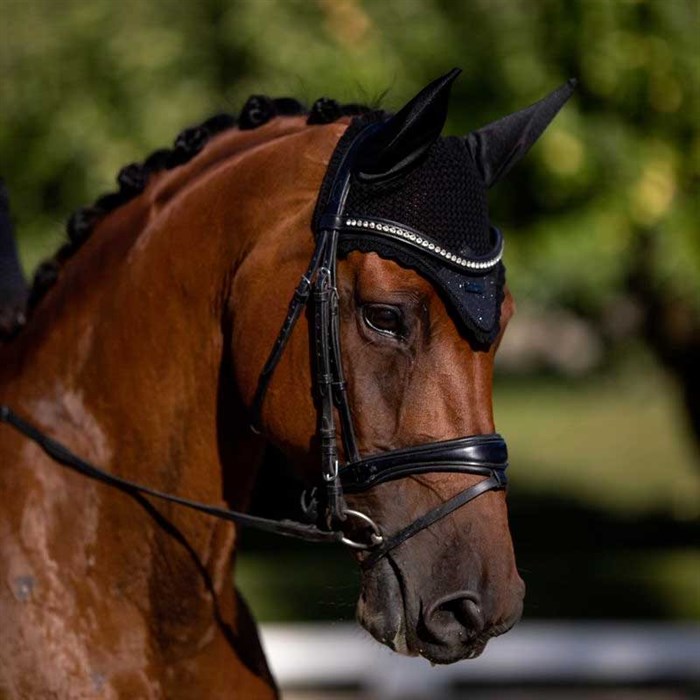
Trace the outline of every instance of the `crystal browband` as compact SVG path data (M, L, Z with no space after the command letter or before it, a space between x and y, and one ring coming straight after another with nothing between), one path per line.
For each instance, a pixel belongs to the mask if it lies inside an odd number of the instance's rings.
M343 222L344 228L360 229L392 238L421 250L461 269L476 270L488 270L498 264L503 255L503 239L499 230L492 226L491 230L495 238L495 244L493 249L487 256L473 256L467 257L449 251L433 240L421 233L404 225L398 225L392 222L379 219L356 218L346 217Z

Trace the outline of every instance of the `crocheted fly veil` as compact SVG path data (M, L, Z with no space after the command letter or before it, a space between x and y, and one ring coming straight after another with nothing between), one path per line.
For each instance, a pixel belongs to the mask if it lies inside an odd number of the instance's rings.
M351 144L360 139L353 156L352 175L343 210L338 250L341 257L353 250L376 253L422 273L441 292L468 335L481 344L491 345L498 334L504 279L502 235L489 221L486 190L502 178L529 149L573 92L574 81L570 81L536 104L462 137L440 137L446 118L451 85L460 71L455 69L428 85L393 117L377 111L354 119L335 149L319 195L313 229L318 230L319 218L326 207L330 186Z

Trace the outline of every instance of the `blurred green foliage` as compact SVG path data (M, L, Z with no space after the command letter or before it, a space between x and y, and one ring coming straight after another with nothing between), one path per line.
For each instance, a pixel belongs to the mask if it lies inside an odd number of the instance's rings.
M109 0L3 0L0 30L0 171L10 185L26 268L53 250L62 237L62 222L73 209L111 187L118 168L171 141L181 128L221 110L236 112L251 92L296 96L309 103L321 95L397 107L431 79L457 64L465 70L455 87L448 131L459 134L536 100L572 75L580 79L580 89L527 160L492 195L493 216L508 233L510 282L520 296L545 304L562 304L593 317L623 288L631 246L641 231L658 231L656 275L688 298L700 301L700 242L697 205L692 190L700 172L700 77L697 46L698 0L537 0L382 0L200 0L194 4L171 0L113 2Z

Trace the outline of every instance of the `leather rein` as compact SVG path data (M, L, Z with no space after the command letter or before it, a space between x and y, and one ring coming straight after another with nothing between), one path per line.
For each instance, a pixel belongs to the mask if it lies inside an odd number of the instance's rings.
M283 324L260 375L252 407L253 429L258 433L265 394L293 330L302 312L311 301L311 350L313 357L313 378L320 440L321 480L308 497L301 495L304 513L317 523L303 523L286 519L274 520L207 504L157 490L106 471L86 461L5 405L0 405L0 420L39 445L54 461L83 475L132 494L144 494L245 526L277 534L315 542L340 542L351 548L368 551L360 563L363 568L370 567L409 538L484 493L506 488L507 447L499 434L477 435L394 450L362 458L358 450L342 364L336 272L338 238L345 224L343 211L351 178L353 158L358 145L376 126L372 124L361 131L347 150L335 176L326 210L320 220L315 249L307 269L293 295ZM435 472L454 472L483 476L482 480L432 509L396 533L387 536L367 514L347 507L343 494L362 492L382 482L413 475ZM369 530L366 543L351 539L344 533L351 518ZM339 466L336 419L336 410L340 420L340 433L347 462Z

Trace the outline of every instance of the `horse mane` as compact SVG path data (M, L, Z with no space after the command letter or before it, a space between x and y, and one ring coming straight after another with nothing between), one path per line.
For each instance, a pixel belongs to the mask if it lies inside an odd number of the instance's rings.
M272 98L262 95L253 95L247 100L238 117L227 113L220 113L209 118L199 125L186 128L176 138L172 148L155 150L142 163L131 163L122 168L117 175L118 191L99 196L93 204L77 209L68 219L66 227L68 239L51 258L41 263L36 269L29 292L27 315L31 312L57 280L62 267L80 248L91 235L97 223L108 214L141 194L149 183L150 175L175 168L188 162L201 151L215 135L237 126L241 130L250 130L260 127L276 117L307 115L307 124L329 124L345 116L355 116L372 111L371 107L359 104L341 104L330 98L319 98L308 111L302 103L292 97ZM9 336L17 332L17 327Z

